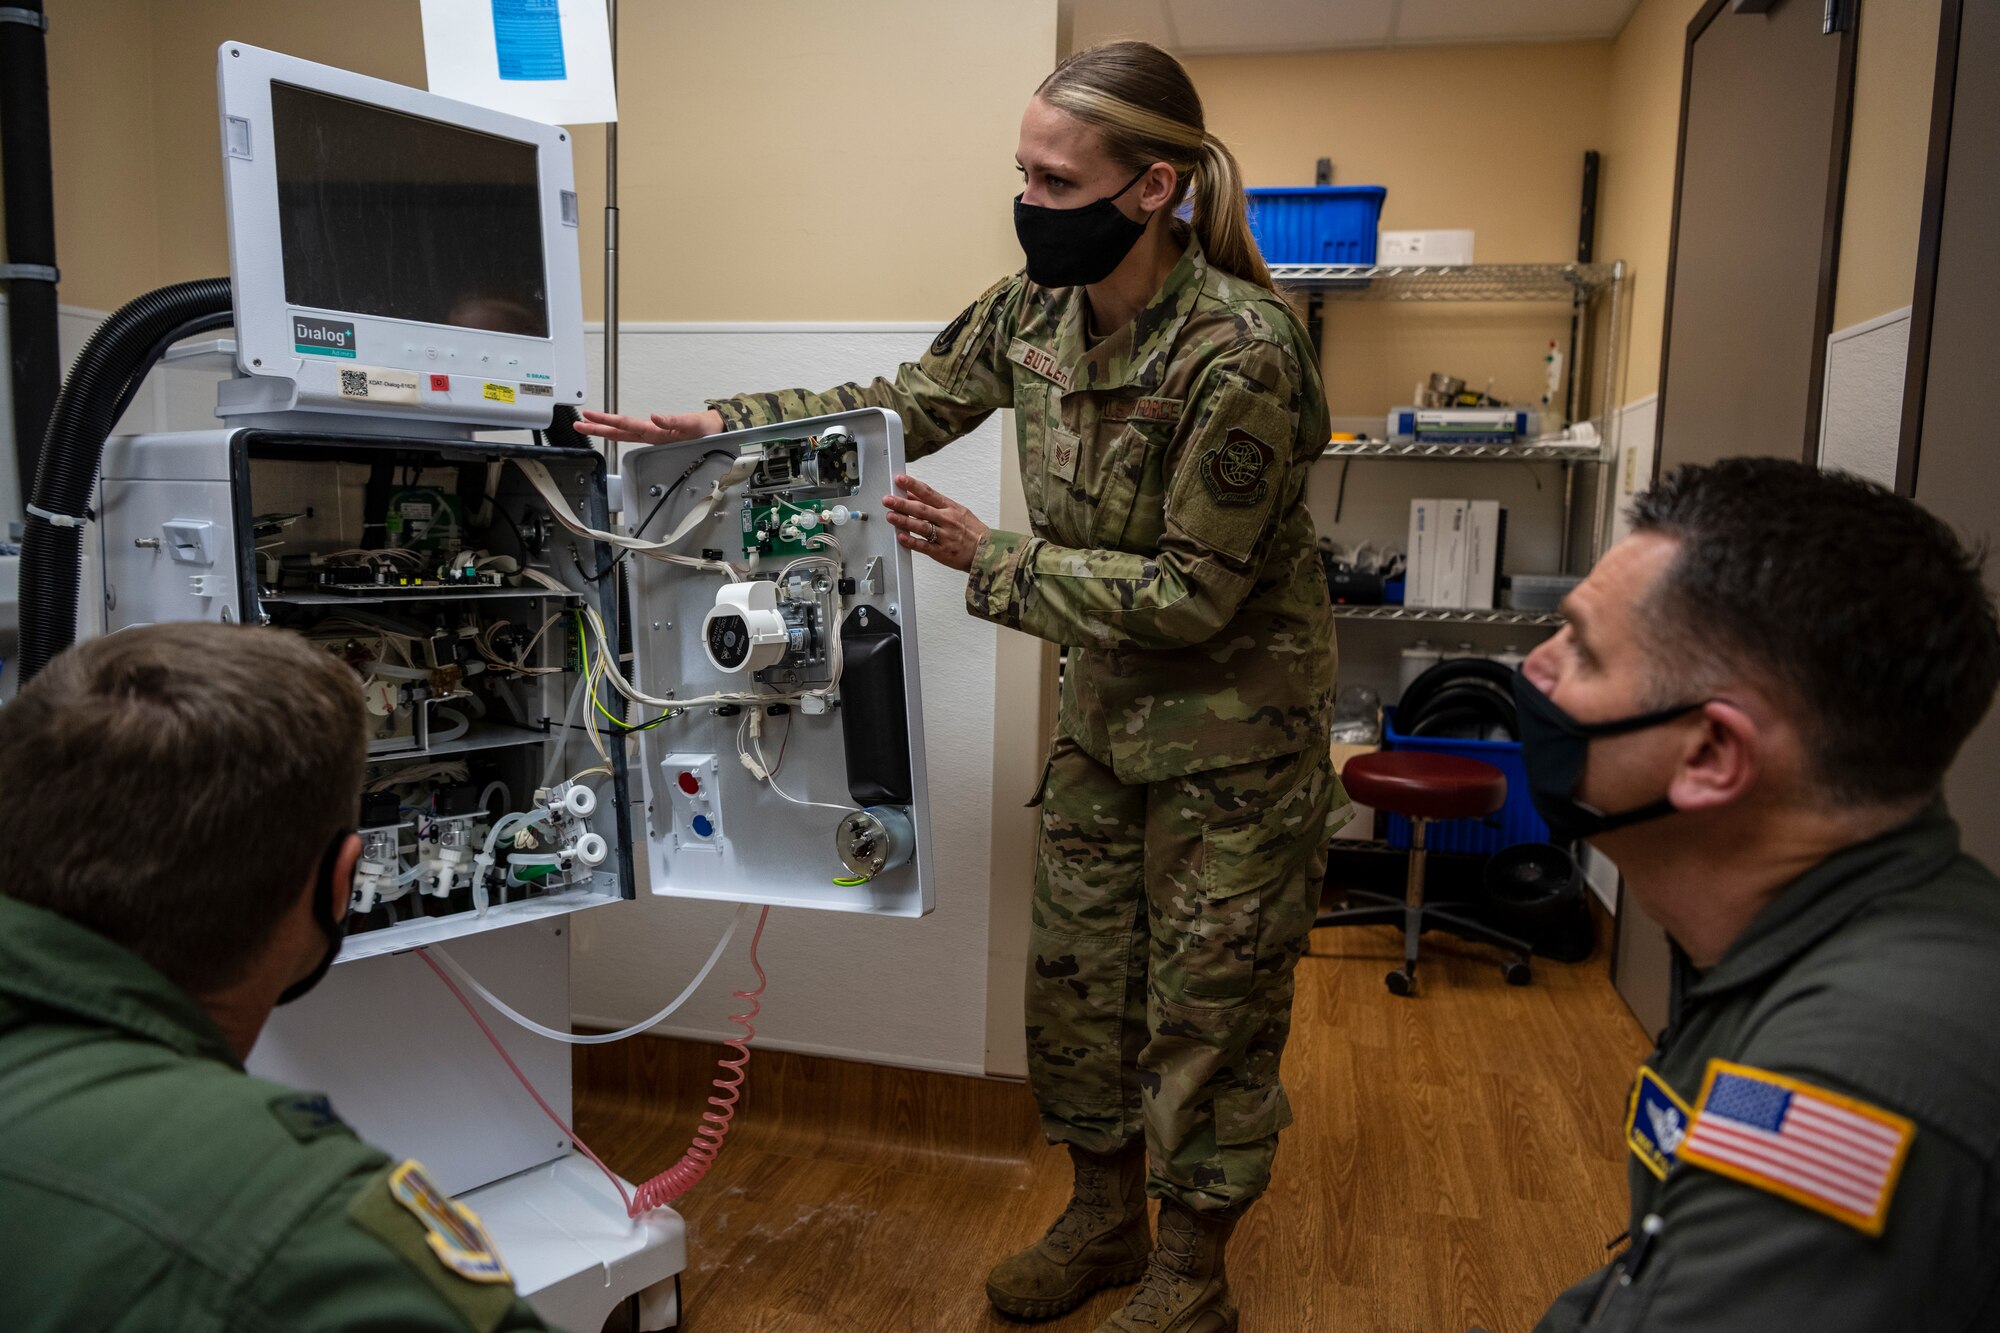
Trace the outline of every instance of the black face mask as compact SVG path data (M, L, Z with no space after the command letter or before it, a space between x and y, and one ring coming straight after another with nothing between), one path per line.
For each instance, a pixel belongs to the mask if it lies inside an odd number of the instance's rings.
M1517 670L1513 684L1524 764L1533 805L1550 830L1551 840L1560 843L1584 839L1677 812L1666 796L1629 812L1605 813L1577 799L1574 793L1581 780L1592 740L1651 728L1686 715L1704 706L1705 701L1684 704L1624 718L1591 723L1578 722Z
M1016 234L1026 257L1027 272L1032 281L1047 288L1094 284L1108 277L1136 244L1147 224L1128 218L1114 203L1150 170L1150 164L1112 195L1075 209L1058 209L1026 204L1018 194L1013 202Z
M335 918L336 887L334 883L335 867L341 850L350 831L344 830L335 834L320 860L313 892L312 910L315 921L328 941L326 950L314 970L285 989L278 998L277 1004L281 1006L292 1003L314 989L329 971L343 944L348 914Z

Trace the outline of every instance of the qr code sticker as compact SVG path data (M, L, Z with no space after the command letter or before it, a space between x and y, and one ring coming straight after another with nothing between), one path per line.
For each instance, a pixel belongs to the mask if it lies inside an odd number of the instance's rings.
M368 397L368 379L366 371L342 369L340 373L340 391L342 396L357 397Z

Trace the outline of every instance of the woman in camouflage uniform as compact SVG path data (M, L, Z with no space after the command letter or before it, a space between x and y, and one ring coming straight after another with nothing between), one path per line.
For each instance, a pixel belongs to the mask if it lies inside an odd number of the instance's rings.
M638 419L587 413L586 433L655 444L870 405L898 413L914 460L969 432L998 408L1013 407L1031 531L1001 532L909 475L884 502L903 545L966 573L971 613L1070 647L1060 717L1038 798L1042 814L1026 1010L1031 1084L1050 1140L1068 1145L1077 1170L1073 1201L1037 1244L994 1267L987 1293L1001 1311L1035 1318L1064 1312L1102 1286L1146 1279L1107 1328L1216 1333L1237 1327L1221 1257L1233 1224L1267 1184L1277 1136L1291 1117L1279 1077L1298 960L1317 907L1329 827L1347 812L1326 744L1336 661L1328 597L1303 496L1307 471L1327 440L1328 418L1314 351L1257 252L1233 155L1204 129L1200 102L1178 61L1145 43L1114 43L1069 56L1037 90L1021 121L1016 222L1028 264L976 300L892 380L721 398L705 412ZM1146 1193L1162 1200L1158 1246L1147 1230ZM1192 226L1174 215L1192 197Z

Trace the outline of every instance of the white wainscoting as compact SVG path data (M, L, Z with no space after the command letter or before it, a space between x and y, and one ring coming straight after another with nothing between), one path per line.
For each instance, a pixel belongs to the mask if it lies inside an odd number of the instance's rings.
M1901 429L1911 310L1905 307L1828 335L1819 461L1823 468L1843 470L1893 488Z

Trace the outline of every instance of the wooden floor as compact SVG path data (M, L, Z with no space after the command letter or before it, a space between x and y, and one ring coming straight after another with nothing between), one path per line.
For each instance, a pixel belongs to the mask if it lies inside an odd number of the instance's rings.
M1489 952L1428 937L1419 998L1395 999L1381 981L1400 947L1389 930L1317 931L1314 954L1300 964L1293 1036L1283 1066L1297 1122L1282 1138L1272 1189L1241 1226L1228 1258L1246 1332L1335 1329L1383 1333L1459 1333L1476 1324L1499 1333L1530 1329L1554 1293L1603 1262L1606 1242L1624 1229L1624 1158L1618 1121L1630 1075L1650 1044L1608 984L1602 958L1570 967L1538 961L1532 987L1506 988ZM751 1062L743 1111L715 1170L681 1205L691 1231L685 1291L688 1333L748 1333L752 1330L977 1330L1026 1328L989 1311L981 1280L993 1260L1035 1238L1066 1201L1067 1157L1041 1142L1027 1091L1019 1085L758 1052ZM581 1049L577 1130L617 1169L636 1180L668 1167L686 1146L711 1075L714 1049L657 1039ZM1072 1315L1034 1327L1088 1333L1123 1300L1106 1292Z

